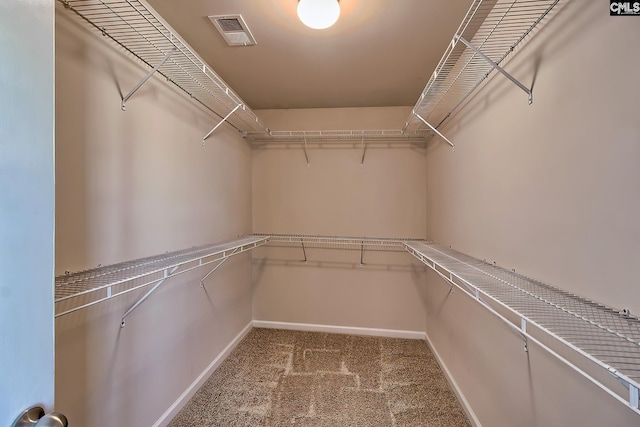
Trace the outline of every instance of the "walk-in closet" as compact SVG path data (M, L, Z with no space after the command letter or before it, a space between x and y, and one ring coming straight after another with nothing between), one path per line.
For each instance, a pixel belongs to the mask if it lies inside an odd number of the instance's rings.
M640 28L640 9L636 2L549 0L5 0L0 7L0 383L0 426L98 427L379 426L591 427L640 425L640 300L636 275L640 259L640 122L637 118Z

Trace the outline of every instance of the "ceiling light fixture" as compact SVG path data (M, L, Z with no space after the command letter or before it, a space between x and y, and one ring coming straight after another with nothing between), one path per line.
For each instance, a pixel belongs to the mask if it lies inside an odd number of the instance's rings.
M314 29L325 29L330 27L336 23L340 15L340 8L338 0L299 0L297 11L299 19L307 26Z

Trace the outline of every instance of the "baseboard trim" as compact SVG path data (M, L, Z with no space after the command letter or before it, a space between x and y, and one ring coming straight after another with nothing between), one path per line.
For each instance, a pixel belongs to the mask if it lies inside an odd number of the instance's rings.
M355 327L351 327L328 325L283 322L254 320L252 325L257 328L278 329L333 333L383 337L411 339L425 340L427 335L423 332L417 331L398 330Z
M447 366L443 361L433 344L427 333L425 331L424 338L429 346L445 376L454 391L473 427L482 427L480 422L452 375Z
M178 413L201 387L211 375L222 363L240 342L249 332L253 326L253 322L249 322L237 336L224 348L193 382L153 425L153 427L166 427Z

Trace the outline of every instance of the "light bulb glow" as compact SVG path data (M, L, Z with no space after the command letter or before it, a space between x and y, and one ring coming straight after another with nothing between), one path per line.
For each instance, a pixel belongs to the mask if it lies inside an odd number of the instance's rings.
M307 26L314 29L324 29L328 28L336 23L340 15L340 8L338 0L300 0L297 9L297 14L301 21Z

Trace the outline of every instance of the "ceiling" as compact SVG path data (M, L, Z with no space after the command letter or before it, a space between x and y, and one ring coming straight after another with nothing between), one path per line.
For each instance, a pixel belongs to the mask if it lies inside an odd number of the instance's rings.
M334 26L325 30L313 30L303 25L296 16L297 0L148 0L148 2L252 109L270 109L406 106L414 105L469 7L472 0L340 0L341 16ZM255 47L229 47L208 18L208 15L241 14L257 42Z

